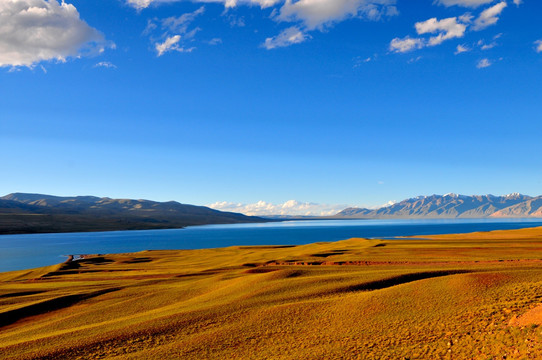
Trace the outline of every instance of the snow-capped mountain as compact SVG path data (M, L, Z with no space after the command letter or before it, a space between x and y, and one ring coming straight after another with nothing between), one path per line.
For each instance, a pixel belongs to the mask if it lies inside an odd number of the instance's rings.
M420 196L402 201L395 204L377 209L349 208L338 213L335 217L346 218L474 218L497 217L542 217L542 196L533 197L516 193L502 196L486 195L477 195L469 196L450 193L445 195Z

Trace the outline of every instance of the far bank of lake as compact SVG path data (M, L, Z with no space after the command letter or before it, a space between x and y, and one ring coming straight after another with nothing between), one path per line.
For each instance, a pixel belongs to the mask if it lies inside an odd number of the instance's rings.
M354 237L371 238L390 238L400 236L416 236L513 229L542 226L542 219L458 219L440 220L311 220L248 224L194 226L181 229L79 233L7 235L0 236L0 272L25 269L55 264L66 260L67 255L134 252L145 250L213 248L240 245L298 245L319 242L337 241Z

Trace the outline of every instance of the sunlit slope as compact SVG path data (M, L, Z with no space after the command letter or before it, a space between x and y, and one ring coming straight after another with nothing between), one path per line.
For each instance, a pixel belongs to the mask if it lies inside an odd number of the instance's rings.
M541 319L537 314L542 297L542 228L520 230L436 236L431 239L378 240L352 239L338 242L286 247L250 247L181 251L148 251L131 254L95 256L79 261L44 268L0 274L0 358L19 359L73 359L106 358L129 359L345 359L440 359L534 359L542 357L541 330L537 326Z

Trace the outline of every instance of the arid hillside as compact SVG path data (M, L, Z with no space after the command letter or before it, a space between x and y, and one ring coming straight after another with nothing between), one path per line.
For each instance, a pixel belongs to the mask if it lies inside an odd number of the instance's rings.
M235 213L218 211L207 207L183 204L174 201L160 202L145 200L100 198L92 196L62 197L39 194L13 193L0 198L0 234L41 233L102 231L180 228L192 225L245 223L270 221L261 218Z
M99 255L44 268L0 274L0 354L7 359L349 359L540 359L542 355L542 289L542 228L459 235L434 236L429 239L375 240L357 239L299 246L245 247L182 251L147 251L133 254Z

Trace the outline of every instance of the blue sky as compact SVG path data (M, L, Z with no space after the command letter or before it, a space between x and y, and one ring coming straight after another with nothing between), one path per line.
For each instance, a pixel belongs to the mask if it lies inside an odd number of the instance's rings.
M393 200L434 193L492 194L523 193L540 196L542 185L541 105L542 101L542 2L533 0L301 0L297 1L267 0L224 1L108 0L84 1L9 0L0 3L0 150L2 154L1 193L26 192L172 200L243 212L328 213L349 205L377 207Z

